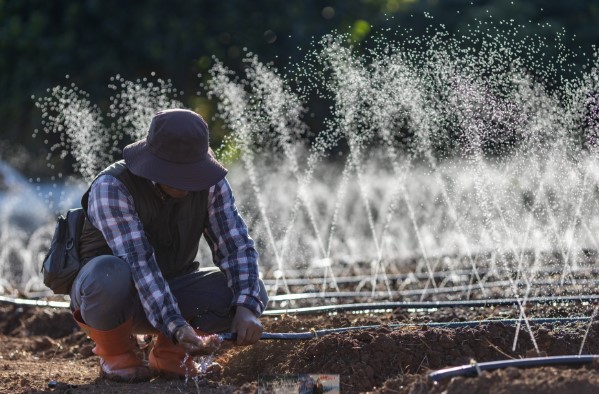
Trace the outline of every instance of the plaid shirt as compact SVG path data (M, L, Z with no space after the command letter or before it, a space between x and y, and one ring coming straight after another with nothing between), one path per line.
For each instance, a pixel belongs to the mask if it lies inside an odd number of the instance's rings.
M176 301L158 266L153 249L145 235L142 224L135 210L133 198L122 182L109 175L102 175L92 185L89 197L88 216L91 223L101 231L114 254L130 264L133 279L146 315L151 324L166 335L172 338L178 328L187 324L181 314ZM258 268L257 262L258 256L253 240L249 237L247 227L236 208L234 198L229 183L224 179L209 189L208 204L208 223L204 231L204 235L212 252L214 263L223 271L234 294L233 304L247 307L258 315L263 311L264 307L259 299Z

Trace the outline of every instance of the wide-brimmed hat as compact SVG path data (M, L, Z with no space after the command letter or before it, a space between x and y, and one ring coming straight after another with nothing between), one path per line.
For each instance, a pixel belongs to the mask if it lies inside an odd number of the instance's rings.
M152 119L146 138L126 146L123 151L123 155L127 168L134 174L161 184L187 191L198 191L207 189L225 177L227 170L214 157L209 147L209 134L207 125L201 116L191 111L183 109L170 109L156 113Z

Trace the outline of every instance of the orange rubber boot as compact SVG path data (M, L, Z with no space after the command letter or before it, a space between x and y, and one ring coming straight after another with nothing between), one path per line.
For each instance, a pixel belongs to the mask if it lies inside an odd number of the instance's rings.
M218 364L214 363L208 367L206 371L201 371L198 364L194 360L192 356L188 356L182 346L174 343L167 337L163 333L159 333L149 356L149 363L151 368L168 377L182 377L193 378L203 373L208 374L214 374ZM208 334L199 330L195 330L198 336L207 336Z
M151 369L141 360L137 356L134 351L135 343L132 335L132 319L111 330L98 330L86 325L83 321L80 311L76 310L73 315L75 320L82 330L94 341L96 345L92 351L100 357L100 375L110 380L125 382L136 382L149 380L153 375Z

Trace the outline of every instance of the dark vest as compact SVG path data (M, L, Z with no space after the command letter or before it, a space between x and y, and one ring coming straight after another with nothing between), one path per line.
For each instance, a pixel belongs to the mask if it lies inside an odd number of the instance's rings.
M154 250L155 256L163 275L167 279L189 273L198 269L199 263L194 261L198 251L199 243L207 221L208 190L197 192L191 192L185 197L180 199L164 198L151 181L132 174L126 167L124 161L120 161L113 164L101 172L98 176L107 174L113 176L123 183L133 198L135 209L142 223L146 236ZM113 254L101 232L86 219L80 241L80 256L83 262L98 255ZM82 197L82 206L87 214L90 187Z

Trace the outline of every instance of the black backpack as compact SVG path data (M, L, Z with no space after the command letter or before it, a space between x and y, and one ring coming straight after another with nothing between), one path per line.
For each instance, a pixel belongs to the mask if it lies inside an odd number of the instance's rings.
M50 248L44 259L42 267L43 277L44 284L48 287L56 294L69 294L73 282L81 267L79 256L79 241L84 224L85 214L82 208L68 210L66 217L60 216L58 219Z

